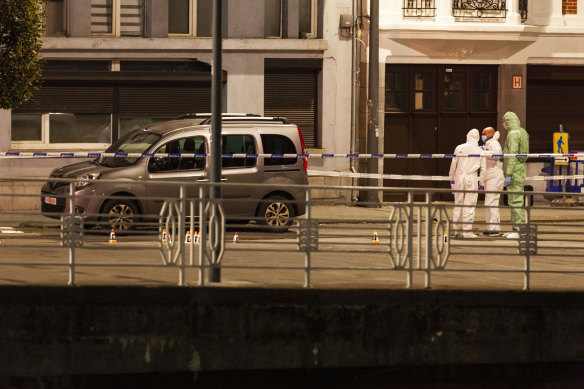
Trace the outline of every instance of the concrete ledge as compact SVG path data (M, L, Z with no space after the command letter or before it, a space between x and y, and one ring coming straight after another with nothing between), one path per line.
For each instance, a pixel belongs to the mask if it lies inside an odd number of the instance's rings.
M104 374L257 369L292 369L453 364L524 363L579 361L584 360L584 295L579 293L440 291L402 290L338 290L207 288L167 288L89 287L85 288L13 287L0 287L0 375Z

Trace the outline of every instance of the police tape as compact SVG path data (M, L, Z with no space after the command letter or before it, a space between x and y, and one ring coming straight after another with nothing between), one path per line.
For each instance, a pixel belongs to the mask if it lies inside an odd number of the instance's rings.
M381 159L439 159L459 157L482 158L486 157L497 158L563 158L567 163L567 158L574 160L584 161L584 153L564 154L555 154L551 153L541 154L436 154L360 154L356 153L342 154L285 154L269 153L257 154L235 153L226 153L221 155L222 158L315 158L323 159L330 158L345 158L368 159L372 158ZM0 152L0 158L113 158L130 158L153 157L190 158L207 158L210 154L194 153L130 153L82 152L15 152Z
M339 177L362 178L384 179L401 180L428 181L450 181L450 177L446 176L409 175L387 174L359 173L347 172L325 171L307 170L308 176L318 176Z
M423 181L449 181L453 183L448 176L411 175L387 174L361 173L329 171L307 170L308 176L317 177L315 176L336 177L361 178L383 179L400 180ZM552 181L570 179L584 179L584 175L558 175L554 176L536 176L526 177L524 181Z

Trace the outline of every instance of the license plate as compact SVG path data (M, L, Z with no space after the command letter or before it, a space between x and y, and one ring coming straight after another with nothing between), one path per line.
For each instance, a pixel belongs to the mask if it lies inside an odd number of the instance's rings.
M57 199L53 197L45 197L44 202L51 205L57 205Z

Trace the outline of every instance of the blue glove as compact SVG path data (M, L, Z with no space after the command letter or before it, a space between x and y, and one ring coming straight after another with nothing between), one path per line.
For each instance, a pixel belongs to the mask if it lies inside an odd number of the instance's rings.
M478 186L478 190L482 190L480 191L484 190L484 187L480 185Z
M509 186L511 181L511 176L506 176L505 179L505 186Z

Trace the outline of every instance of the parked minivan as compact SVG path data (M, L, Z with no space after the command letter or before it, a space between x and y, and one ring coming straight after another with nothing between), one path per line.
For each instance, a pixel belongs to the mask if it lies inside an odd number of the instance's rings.
M177 185L148 185L153 182L178 181L193 183L208 181L210 176L210 151L211 125L188 118L158 123L132 131L108 148L105 153L132 153L147 154L140 157L100 157L94 160L67 165L54 170L48 179L65 178L87 180L76 184L75 212L89 222L108 229L125 230L132 228L147 215L152 216L159 214L165 197L178 197L179 189ZM307 158L267 158L254 156L258 154L305 154L305 147L301 132L296 125L289 124L283 118L231 117L222 119L222 154L248 154L243 158L222 158L222 181L227 183L268 184L272 185L223 186L221 190L222 205L227 219L254 220L263 225L266 230L286 231L295 217L305 213L304 189L284 186L290 184L307 185ZM65 197L69 190L68 183L48 180L41 189L42 214L58 218L70 209ZM188 186L187 197L198 198L198 190L193 186ZM186 157L181 154L202 154L202 156ZM123 179L118 183L102 181ZM155 154L171 154L161 158Z

